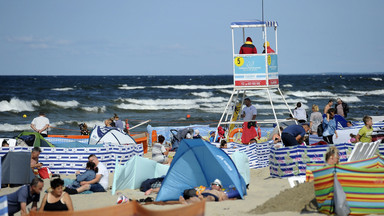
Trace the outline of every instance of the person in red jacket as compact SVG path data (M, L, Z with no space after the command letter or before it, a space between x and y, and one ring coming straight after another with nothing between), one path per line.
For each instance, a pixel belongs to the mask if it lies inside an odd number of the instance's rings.
M264 43L263 46L264 48L263 53L265 53L265 49L267 49L267 53L275 53L275 52L271 47L270 49L270 44L268 41ZM267 48L264 47L268 46L267 47Z
M242 45L240 49L239 54L257 54L257 50L255 46L252 43L252 39L249 37L247 37L246 42Z

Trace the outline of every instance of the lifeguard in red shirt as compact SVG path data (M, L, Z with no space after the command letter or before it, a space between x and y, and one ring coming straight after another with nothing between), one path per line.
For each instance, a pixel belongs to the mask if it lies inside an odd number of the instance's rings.
M275 52L271 47L270 49L270 44L268 41L264 43L263 46L264 48L263 53L265 53L265 49L267 49L267 53L275 53ZM264 47L268 46L267 47L267 48Z
M247 37L246 42L242 45L240 49L239 54L257 54L257 50L255 46L252 43L252 39L249 37Z

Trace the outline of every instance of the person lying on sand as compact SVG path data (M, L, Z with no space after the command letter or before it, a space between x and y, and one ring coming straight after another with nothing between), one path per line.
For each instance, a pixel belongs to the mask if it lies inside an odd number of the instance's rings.
M179 202L182 204L187 204L199 202L203 200L210 201L220 201L227 200L228 198L227 194L223 191L222 190L222 185L220 180L216 179L215 181L211 183L211 187L206 189L203 187L196 188L190 189L185 190L182 197L181 195L179 198Z

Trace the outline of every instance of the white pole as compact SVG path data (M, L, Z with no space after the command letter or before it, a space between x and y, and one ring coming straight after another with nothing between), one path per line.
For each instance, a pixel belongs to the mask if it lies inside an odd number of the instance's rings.
M139 123L139 124L132 127L130 127L130 131L131 130L146 123L150 122L152 120L149 120L145 121L141 123Z
M293 117L294 117L292 112L287 103L287 102L284 97L280 89L278 87L278 90L282 98L285 103L286 106L290 113L293 119ZM297 123L297 121L295 120L296 125Z
M279 124L275 111L271 95L268 87L267 90L268 96L270 100L270 102L274 116L277 126L279 130L280 131L279 127L280 128ZM280 134L281 136L281 133Z

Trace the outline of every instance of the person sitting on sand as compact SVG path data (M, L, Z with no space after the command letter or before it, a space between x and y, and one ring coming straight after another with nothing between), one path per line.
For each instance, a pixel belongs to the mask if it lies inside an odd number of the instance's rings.
M32 170L36 169L40 169L43 165L42 163L39 163L39 156L41 152L41 149L39 147L35 147L32 149L31 156L31 163L30 163Z
M200 134L199 135L199 131L200 130L196 129L194 131L193 139L201 139L202 138Z
M327 165L334 165L339 163L339 152L337 148L333 146L331 146L328 151L325 155L325 160Z
M169 148L165 148L163 144L165 140L164 136L163 135L159 135L158 138L158 142L153 144L152 151L152 160L153 160L159 163L166 164L170 164L172 160L168 158L169 150Z
M93 192L106 192L108 188L109 172L105 165L99 161L95 154L90 154L87 161L95 163L98 169L98 173L97 173L95 178L89 181L81 181L80 183L80 187L76 189L74 189L67 187L65 189L66 192L70 194L76 194L81 193L87 190L89 190Z
M57 178L52 180L50 184L51 186L51 191L47 193L44 197L39 212L45 211L73 211L73 207L71 198L70 198L69 194L63 191L64 182L61 178Z
M2 147L9 147L9 145L6 139L4 139L2 143Z
M86 170L84 173L80 174L80 171L76 171L76 180L68 187L75 189L81 187L80 182L85 181L89 181L93 180L96 176L97 171L98 173L98 168L97 168L95 163L91 162L87 162L86 166Z
M281 142L281 136L277 133L278 134L274 134L272 138L274 144L278 144L276 143Z
M32 201L32 206L31 210L37 210L37 202L39 202L40 198L40 193L43 188L44 184L43 180L37 177L32 180L32 181L29 185L25 185L19 188L16 192L6 195L7 196L8 206L8 213L9 215L13 215L18 212L20 211L21 215L26 215L27 213L27 205L29 205Z
M221 149L226 148L227 148L227 141L225 140L221 140L220 147Z
M253 144L257 143L257 140L254 138L252 138L249 143L249 144Z
M347 127L352 127L353 125L351 121L347 121Z
M201 187L190 189L188 189L183 192L183 196L179 196L179 202L183 204L187 204L199 202L203 200L210 201L221 201L226 200L228 199L228 195L223 191L222 190L222 185L220 180L216 179L215 181L211 183L211 187L209 188Z

